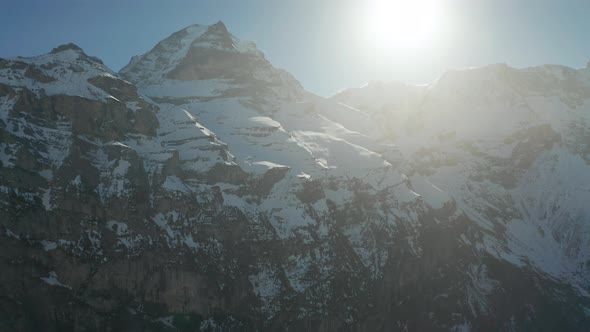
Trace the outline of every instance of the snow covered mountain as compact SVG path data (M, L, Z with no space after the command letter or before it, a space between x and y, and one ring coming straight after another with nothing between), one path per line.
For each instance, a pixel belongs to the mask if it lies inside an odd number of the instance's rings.
M590 71L553 66L520 70L498 65L448 73L429 86L415 87L398 84L373 84L325 99L307 92L290 74L271 65L253 43L239 40L220 22L209 26L193 25L175 33L115 73L73 44L58 46L51 53L31 58L0 59L0 203L1 247L0 328L20 330L310 330L582 330L590 324L590 212L584 203L589 196L588 99L590 95Z
M489 252L518 265L527 265L570 283L585 295L590 289L590 210L585 202L590 201L590 102L590 68L576 69L552 65L522 69L516 69L500 64L486 67L448 72L430 86L412 87L394 84L373 84L360 89L343 91L332 99L366 110L374 120L412 163L415 174L426 177L439 188L452 196L462 210L469 211L472 219L491 232L491 238L498 238L496 232L501 229L503 244L487 244Z

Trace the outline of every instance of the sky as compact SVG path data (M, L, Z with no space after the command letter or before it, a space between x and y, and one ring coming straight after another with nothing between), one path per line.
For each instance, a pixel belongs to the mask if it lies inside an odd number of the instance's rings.
M550 63L582 68L590 59L590 0L437 0L438 22L431 37L418 48L410 50L390 45L383 47L383 37L377 39L365 27L375 19L367 8L371 0L92 0L1 0L0 21L0 57L31 56L42 54L61 44L73 42L83 48L87 54L99 57L115 72L125 65L132 56L148 52L158 41L191 24L213 24L221 19L235 37L254 41L275 66L286 69L298 79L306 89L323 96L329 96L345 88L361 86L370 81L399 81L410 84L425 84L433 81L448 69L482 66L493 63L505 63L518 68ZM394 26L399 30L406 30L411 34L415 26Z

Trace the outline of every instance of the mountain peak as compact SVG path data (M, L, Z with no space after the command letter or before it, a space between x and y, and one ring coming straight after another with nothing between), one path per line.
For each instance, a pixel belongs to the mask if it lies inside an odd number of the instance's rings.
M218 21L218 22L209 26L206 32L193 41L193 46L200 47L210 47L212 46L216 48L225 49L234 49L234 42L232 36L227 29L225 25L222 21Z
M78 57L82 56L82 58L95 62L101 65L104 65L103 61L100 59L96 57L87 55L82 48L75 44L70 42L70 43L60 45L52 49L52 51L48 54L56 55L66 51L70 50L74 51L77 55L74 57Z
M180 81L190 82L213 80L224 80L224 89L239 87L246 94L245 86L254 87L264 86L266 90L271 91L270 86L275 88L279 86L285 88L279 93L287 95L298 95L303 90L299 83L289 74L272 66L253 42L243 41L233 36L221 20L216 23L209 25L200 25L194 24L174 33L167 38L159 42L152 50L145 54L131 59L130 63L121 69L120 73L123 78L141 87L152 86L159 86L159 91L151 90L152 96L159 93L163 93L167 96L180 93L176 88L161 89L164 81L170 80L167 84L171 87L177 87ZM205 90L198 92L210 96L215 89L215 95L221 94L221 88L215 88L216 84L200 84ZM171 93L172 89L178 92Z
M224 23L220 20L218 21L214 24L210 25L210 27L214 27L226 29L226 27Z
M208 63L210 57L216 58L223 57L237 57L236 53L247 53L251 55L263 56L255 47L253 43L243 42L231 35L222 20L210 25L194 24L174 33L167 38L161 41L150 51L143 55L132 58L129 64L122 69L121 73L131 81L135 82L147 79L153 79L158 80L162 77L173 77L172 72L178 72L177 67L188 62ZM228 66L223 66L217 70L222 70ZM212 76L207 73L206 78ZM205 78L199 74L200 79ZM187 75L192 73L188 70Z
M55 54L68 50L73 50L79 52L84 53L83 49L73 43L69 43L60 45L59 46L52 49L51 54Z

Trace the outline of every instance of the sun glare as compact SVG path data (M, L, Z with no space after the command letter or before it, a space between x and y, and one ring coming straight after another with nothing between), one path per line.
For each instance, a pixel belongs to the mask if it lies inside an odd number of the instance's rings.
M372 0L369 5L367 19L367 39L375 47L382 50L408 52L428 48L436 41L437 33L441 27L441 11L439 7L440 1L434 0Z

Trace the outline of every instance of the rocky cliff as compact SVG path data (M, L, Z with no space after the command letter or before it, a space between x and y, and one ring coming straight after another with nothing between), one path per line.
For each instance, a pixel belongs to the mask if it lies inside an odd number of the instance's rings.
M220 22L209 26L193 25L175 33L116 73L72 43L60 46L47 54L31 58L0 59L0 279L0 326L2 330L115 330L138 331L317 330L321 331L428 330L583 330L590 325L590 235L586 203L590 184L586 126L590 80L587 71L552 66L519 71L505 66L450 72L428 87L382 86L374 98L365 96L369 88L346 91L328 100L307 92L290 74L271 65L253 43L239 40Z

